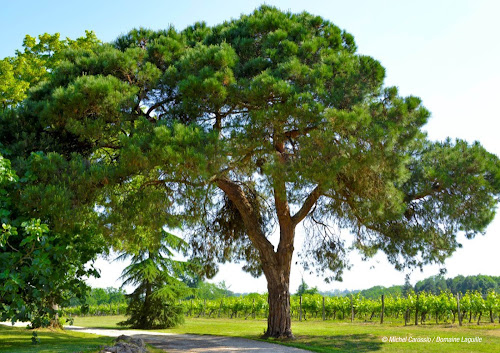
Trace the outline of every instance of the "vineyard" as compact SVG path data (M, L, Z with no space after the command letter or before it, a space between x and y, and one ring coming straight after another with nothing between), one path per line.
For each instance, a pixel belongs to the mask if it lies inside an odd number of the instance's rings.
M128 304L122 303L120 304L114 304L88 305L68 307L63 309L63 313L67 316L98 316L121 315L125 315Z
M368 299L359 295L332 297L323 297L318 294L291 297L292 320L339 320L383 322L384 319L394 322L421 324L430 323L453 323L462 321L466 323L495 322L497 319L500 324L500 295L492 290L485 296L478 292L468 292L462 296L458 297L447 291L437 295L430 294L423 292L417 294L412 293L405 297L399 296L389 296L374 300ZM193 317L218 318L218 317L251 319L258 318L266 318L268 314L267 294L250 294L242 297L229 297L218 300L203 300L199 299L183 300L178 304L182 306L186 316ZM106 305L65 308L65 313L70 316L123 315L126 311L126 303L117 305Z

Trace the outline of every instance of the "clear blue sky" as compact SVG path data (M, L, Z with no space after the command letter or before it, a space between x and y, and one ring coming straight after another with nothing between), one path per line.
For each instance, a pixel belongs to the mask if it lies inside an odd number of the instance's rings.
M385 66L387 73L386 85L397 85L403 95L413 94L420 97L433 115L427 129L431 139L441 140L448 136L472 141L478 140L490 151L500 156L499 120L500 83L500 25L497 18L500 13L500 1L425 0L421 1L327 1L306 0L300 1L266 1L265 3L296 12L307 11L326 18L354 35L360 52L375 57ZM40 1L3 1L0 7L0 58L13 55L21 47L24 36L59 32L64 37L76 38L83 35L85 30L94 30L101 40L109 41L135 27L159 29L173 25L179 30L197 21L204 21L211 25L249 13L264 1L147 1ZM487 274L500 275L497 259L500 246L500 216L496 217L484 236L471 241L463 241L464 245L446 264L449 275ZM306 281L323 289L346 288L364 288L379 284L386 285L401 284L405 275L392 270L382 255L367 263L361 263L355 253L352 258L354 268L345 274L344 283L327 285L313 276L304 273ZM254 280L238 271L238 265L224 267L215 280L224 280L236 291L265 291L265 279ZM116 285L121 265L107 265L101 281L92 283L99 286ZM422 273L412 273L412 282L437 272L437 267L429 267ZM301 272L299 268L293 268L291 287L293 291L300 282Z

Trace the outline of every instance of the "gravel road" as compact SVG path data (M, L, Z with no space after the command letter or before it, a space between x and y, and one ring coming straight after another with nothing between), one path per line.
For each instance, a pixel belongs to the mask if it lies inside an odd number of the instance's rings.
M204 335L177 334L132 330L123 330L101 329L88 328L69 326L64 329L96 334L104 336L117 337L121 335L125 335L143 339L146 342L157 348L163 349L170 353L211 353L218 352L229 353L233 352L238 353L309 353L309 351L296 348L241 338L228 337Z
M80 332L95 334L103 336L116 337L124 335L140 338L155 347L166 350L169 353L211 353L218 352L229 353L233 352L238 353L308 353L311 351L269 343L241 338L205 335L178 334L155 332L151 331L129 330L120 330L78 327L79 326L66 326L65 329ZM26 327L27 323L18 323L14 326L21 327ZM11 326L11 324L6 322L0 322L0 324Z

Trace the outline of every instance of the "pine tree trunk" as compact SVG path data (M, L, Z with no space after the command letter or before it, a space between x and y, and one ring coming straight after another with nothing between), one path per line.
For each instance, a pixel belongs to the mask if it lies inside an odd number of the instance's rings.
M278 178L274 184L274 194L276 210L280 231L280 240L277 250L264 234L259 222L260 216L240 184L224 177L217 178L217 185L235 205L239 212L245 225L247 235L258 251L261 265L268 284L268 301L269 307L268 326L265 337L288 338L293 337L291 329L291 318L289 285L291 264L294 248L295 227L304 219L321 195L319 186L313 190L297 213L292 216L288 205L285 181ZM274 144L279 153L281 162L286 163L285 155L281 153L283 145L282 141L277 140Z
M263 255L263 271L266 276L268 287L268 300L269 306L268 327L265 336L279 338L293 338L291 327L290 295L289 288L291 265L293 250L293 242L295 234L295 225L291 219L288 205L285 200L279 198L279 192L276 192L275 198L280 228L280 241L277 250L272 254L272 258L267 258Z
M268 278L268 300L269 306L268 327L265 336L279 338L289 338L293 337L291 330L290 296L289 289L289 278L282 278L282 281L278 281L278 283L272 283Z
M282 248L278 247L278 251L274 255L275 262L278 266L270 267L264 267L264 273L266 276L268 288L268 302L269 306L268 325L265 336L277 338L293 338L291 327L291 320L290 297L289 286L292 252L286 251ZM294 229L289 229L293 236ZM287 230L281 229L282 233Z

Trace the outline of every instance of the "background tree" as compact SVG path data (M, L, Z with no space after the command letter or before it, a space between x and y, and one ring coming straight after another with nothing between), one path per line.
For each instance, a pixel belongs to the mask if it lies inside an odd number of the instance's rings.
M411 294L414 293L414 289L410 281L409 275L406 275L405 278L405 282L401 289L402 296L407 297Z
M307 233L302 256L304 266L328 272L326 280L341 280L351 243L366 259L381 249L398 270L443 261L459 246L455 236L461 231L471 238L484 230L493 217L500 186L498 159L476 143L471 145L463 141L429 142L421 129L430 115L417 97L399 97L396 88L383 88L384 68L373 58L357 54L353 36L325 20L307 13L291 14L264 5L252 14L211 28L199 23L179 33L172 29L162 31L134 30L112 43L81 50L68 50L45 82L30 91L29 98L14 112L2 115L0 141L9 148L15 168L22 173L32 152L44 151L35 158L41 170L52 170L57 175L36 174L38 183L18 196L25 208L42 219L52 219L54 201L69 200L54 222L55 231L75 223L90 224L84 219L98 208L100 232L114 247L136 251L141 242L161 239L163 225L191 230L192 255L202 259L206 275L215 275L219 261L247 261L243 268L255 275L265 274L268 284L269 315L266 335L276 337L291 336L289 281L296 226L305 221ZM344 239L340 229L351 229L353 239ZM75 209L84 208L83 217L73 218ZM269 240L274 231L280 235L276 245Z
M217 283L199 282L198 285L194 291L194 297L198 299L205 299L212 300L224 298L234 296L234 293L228 289L224 281L223 282Z
M385 295L386 297L391 296L395 297L398 296L402 296L402 292L403 286L401 285L397 285L386 288L382 286L375 286L371 288L359 291L359 294L363 297L368 299L379 300L381 297L381 295Z
M108 287L106 288L91 288L87 295L83 301L76 298L72 298L70 305L75 306L82 305L95 306L103 304L118 304L127 303L126 298L126 292L121 288Z
M183 271L185 266L182 262L172 260L173 254L170 247L179 250L185 247L186 243L176 236L167 233L160 247L141 250L136 255L124 254L117 259L131 258L131 264L125 268L122 274L123 286L128 285L136 286L135 290L127 296L129 300L127 311L128 319L118 324L143 329L153 329L173 327L185 321L182 306L177 302L186 296L188 290L185 284L179 280L177 274Z
M310 288L304 280L302 277L302 281L296 293L296 295L301 296L307 294L316 294L319 292L317 288L316 287Z
M446 281L443 276L444 275L437 275L426 279L425 281L420 281L416 283L415 287L415 291L418 292L425 291L434 294L438 295L442 292L446 291L448 288Z

